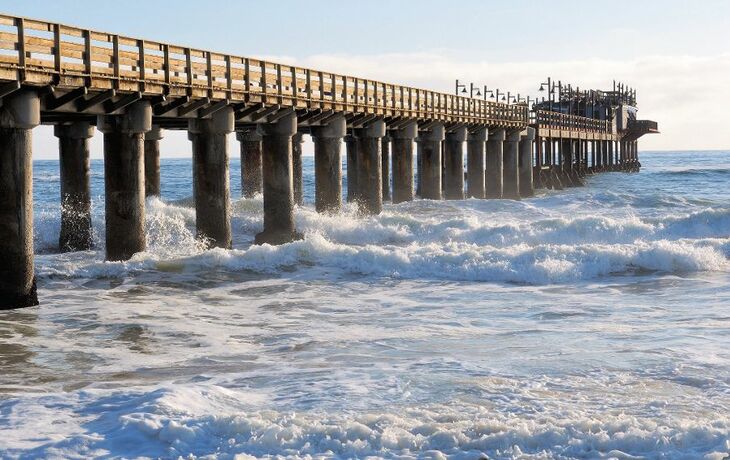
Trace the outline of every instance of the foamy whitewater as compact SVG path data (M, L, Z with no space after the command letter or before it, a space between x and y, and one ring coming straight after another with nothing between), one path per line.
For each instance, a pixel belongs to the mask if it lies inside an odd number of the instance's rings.
M240 200L240 165L231 160L234 250L204 250L194 237L190 160L162 160L162 199L147 200L148 251L124 263L104 263L103 164L92 162L96 250L69 254L55 253L60 224L58 162L41 160L34 164L36 254L40 307L0 313L0 458L160 457L165 458L348 458L353 457L489 459L646 458L724 459L730 455L730 152L642 152L640 174L609 173L587 178L588 187L539 194L532 199L388 204L379 217L361 218L348 205L341 216L320 216L313 211L312 158L305 158L306 205L296 210L297 225L306 239L278 247L250 245L262 225L262 199Z

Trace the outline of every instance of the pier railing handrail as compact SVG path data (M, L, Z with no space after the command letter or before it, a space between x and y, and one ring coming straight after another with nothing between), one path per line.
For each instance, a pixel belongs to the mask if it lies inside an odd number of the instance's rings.
M607 134L613 133L613 123L609 120L601 120L592 118L552 111L538 110L533 112L532 117L532 123L537 125L539 128L556 129L566 129L572 131L578 131Z
M149 95L204 97L236 103L278 105L285 107L341 111L389 117L406 117L415 119L509 127L526 127L529 121L528 108L522 104L511 105L432 91L272 62L262 59L242 57L129 37L32 19L0 14L0 80L17 80L24 84L37 85L52 84L71 87L81 81L88 89L139 92Z

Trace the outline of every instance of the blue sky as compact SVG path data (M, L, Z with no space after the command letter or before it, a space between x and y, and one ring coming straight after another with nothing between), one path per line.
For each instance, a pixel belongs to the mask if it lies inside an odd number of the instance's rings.
M730 1L708 0L691 2L672 0L592 2L580 1L385 1L351 2L327 0L256 2L222 0L208 2L180 0L173 2L127 0L123 2L76 0L32 1L0 0L0 11L128 35L247 56L259 56L335 71L451 92L455 77L535 96L538 84L548 75L585 87L590 85L608 87L616 77L638 88L640 116L658 120L663 134L642 141L642 149L730 149L722 106L730 99L728 84L730 72ZM183 133L167 135L165 155L186 156L190 148ZM52 157L55 140L42 128L36 136L37 144ZM99 156L99 141L93 141L93 156Z

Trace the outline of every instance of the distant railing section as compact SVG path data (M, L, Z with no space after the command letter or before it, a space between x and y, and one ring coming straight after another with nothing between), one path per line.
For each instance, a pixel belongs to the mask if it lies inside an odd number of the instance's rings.
M0 15L0 79L9 79L9 71L15 71L21 84L68 84L80 79L89 89L131 91L139 91L149 95L180 95L248 103L278 104L284 107L319 109L431 120L511 126L527 126L529 117L527 107L523 105L511 105L453 95L271 62L265 60L241 57L122 36L24 18Z
M643 120L630 119L628 122L628 130L634 132L651 133L658 132L658 122L651 120Z
M531 123L543 129L557 129L573 131L578 131L609 134L613 133L613 123L609 120L602 120L585 117L557 112L538 110L532 113L531 119Z

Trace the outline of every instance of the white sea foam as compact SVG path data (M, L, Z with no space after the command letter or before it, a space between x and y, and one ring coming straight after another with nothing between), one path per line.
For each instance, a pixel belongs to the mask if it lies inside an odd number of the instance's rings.
M23 453L41 457L83 458L124 452L124 457L245 458L280 456L295 458L328 457L344 458L383 457L414 458L494 459L609 458L617 459L678 458L724 459L730 450L730 417L726 413L693 413L691 400L683 413L664 418L662 395L672 384L631 381L627 375L614 382L599 378L595 384L580 376L565 382L541 377L524 383L504 377L479 379L474 382L484 395L481 401L456 400L448 404L429 403L403 406L394 411L374 412L279 411L259 408L271 396L246 389L234 389L208 384L169 385L158 389L113 391L88 390L66 395L29 397L0 404L4 412L2 434L8 459ZM595 397L585 389L611 383L624 389L608 398L617 408L592 407L583 399ZM35 437L33 426L45 432L54 425L54 436Z
M314 266L339 269L349 273L406 278L428 278L537 284L567 282L629 272L654 271L679 274L701 271L728 271L727 247L730 233L730 210L705 210L659 218L640 218L634 215L614 216L577 215L573 217L534 216L538 212L525 209L530 218L505 214L505 208L497 211L501 218L489 219L490 209L480 211L478 203L469 209L448 208L435 217L430 214L431 202L419 202L391 207L381 216L366 218L358 217L353 206L348 206L343 214L335 216L319 215L310 208L298 208L297 225L306 239L277 247L251 245L253 234L261 230L261 203L259 199L235 201L233 222L237 248L230 251L204 249L204 245L194 237L195 214L188 201L166 204L158 199L149 199L147 205L148 250L127 262L107 263L100 260L103 254L102 234L97 237L97 252L85 259L50 256L42 259L37 271L43 276L100 277L120 275L129 271L176 267L187 270L198 270L218 267L230 270L250 270L269 273L288 267ZM55 222L48 224L48 214L37 218L40 246L50 245L56 230ZM502 202L503 207L515 206Z
M527 200L418 201L387 206L379 217L360 217L349 203L338 216L318 215L311 207L311 171L305 163L307 205L296 209L296 222L306 239L281 246L251 246L255 234L262 230L262 198L232 200L234 250L205 249L195 237L195 215L189 188L190 164L180 161L163 164L163 195L175 200L147 200L147 250L124 262L104 262L104 199L96 195L92 212L96 246L92 251L58 254L57 179L36 181L35 226L40 307L0 313L0 458L160 457L165 458L431 458L558 459L579 458L727 460L730 424L730 327L730 215L726 157L719 154L661 154L638 174L605 174L591 177L589 187L546 192ZM99 163L92 165L92 192L103 192L103 174ZM57 165L49 164L42 173L56 174Z

